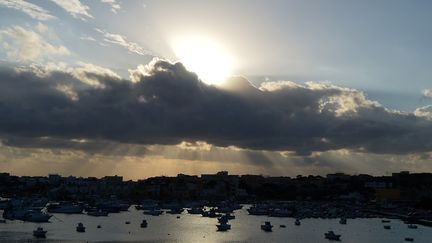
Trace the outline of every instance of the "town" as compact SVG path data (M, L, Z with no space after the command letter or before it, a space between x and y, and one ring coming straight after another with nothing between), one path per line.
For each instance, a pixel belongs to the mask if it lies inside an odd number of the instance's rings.
M268 177L260 175L231 175L224 170L215 174L204 174L197 176L179 174L175 177L160 176L136 181L125 181L122 176L106 176L102 178L90 177L86 178L70 176L64 177L53 173L46 177L38 176L15 176L8 173L0 173L0 210L13 207L36 206L45 207L48 203L48 211L53 210L61 204L85 204L87 208L115 212L112 207L108 209L107 205L117 205L117 212L134 204L139 208L146 207L146 202L157 202L157 204L176 204L175 208L187 208L192 202L202 206L214 206L229 202L237 204L249 204L254 205L248 210L250 214L304 218L310 217L341 218L373 217L377 214L416 222L429 225L432 218L432 173L411 173L404 171L387 176L351 175L340 173L329 174L325 176ZM85 207L79 207L78 212L82 212ZM4 216L8 216L8 210L4 210Z

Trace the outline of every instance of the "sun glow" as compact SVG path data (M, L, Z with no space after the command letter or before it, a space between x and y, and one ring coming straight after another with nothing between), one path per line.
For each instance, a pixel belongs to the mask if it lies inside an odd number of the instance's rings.
M208 84L217 85L221 83L230 75L231 75L234 67L234 60L232 57L220 43L207 38L194 36L194 37L181 38L175 39L172 45L172 48L176 56L185 66L189 70L196 73L202 81Z

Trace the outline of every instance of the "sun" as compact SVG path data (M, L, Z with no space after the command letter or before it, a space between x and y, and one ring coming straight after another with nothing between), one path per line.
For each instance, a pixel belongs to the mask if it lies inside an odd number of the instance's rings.
M231 75L234 67L234 59L224 47L220 43L209 38L198 36L190 36L188 37L176 38L172 44L172 48L176 56L185 66L189 70L196 73L201 80L206 83L212 85L217 85L223 82L227 77Z

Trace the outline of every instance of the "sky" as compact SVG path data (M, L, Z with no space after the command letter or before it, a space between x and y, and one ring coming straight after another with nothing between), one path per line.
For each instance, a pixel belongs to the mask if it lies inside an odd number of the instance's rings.
M98 176L120 174L129 180L164 175L213 173L224 169L234 174L253 174L294 176L300 174L322 175L337 172L383 175L402 170L417 172L432 172L432 51L430 40L432 36L430 8L432 4L426 1L351 1L325 0L249 1L83 0L58 0L36 1L0 0L0 170L18 175L45 175L49 173L83 176Z

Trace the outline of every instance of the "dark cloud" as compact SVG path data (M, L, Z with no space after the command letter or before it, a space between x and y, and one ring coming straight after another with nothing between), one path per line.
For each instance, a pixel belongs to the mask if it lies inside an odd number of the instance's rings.
M101 140L129 144L156 144L171 145L186 141L203 141L221 147L232 146L254 150L293 151L301 155L308 155L314 151L325 151L345 148L365 152L397 154L432 151L432 122L425 117L388 110L375 102L368 100L362 92L323 83L309 83L302 85L291 82L265 82L258 89L243 78L237 76L221 87L209 86L200 81L194 73L187 71L181 63L172 63L161 60L155 60L146 66L141 65L135 70L131 70L131 80L122 79L110 71L93 65L84 65L80 68L52 68L48 70L16 70L8 68L0 68L0 133L7 137L34 138L46 137L69 140L77 139Z

